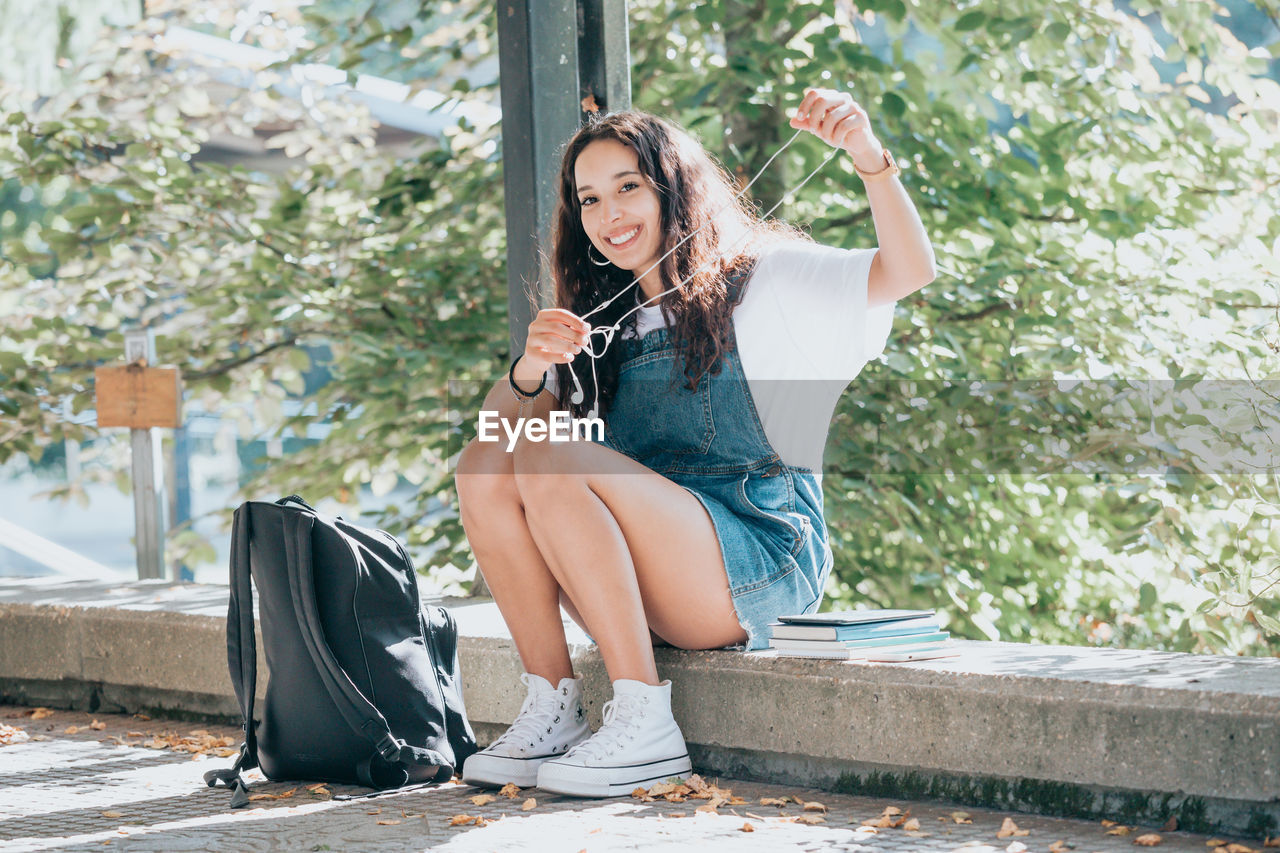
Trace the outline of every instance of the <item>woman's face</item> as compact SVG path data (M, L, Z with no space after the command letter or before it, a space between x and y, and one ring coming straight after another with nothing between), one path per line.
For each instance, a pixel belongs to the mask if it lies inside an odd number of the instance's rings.
M661 237L661 214L657 191L640 172L637 154L628 146L611 138L593 141L581 151L574 165L574 174L584 231L597 251L615 265L639 276L655 265L660 255ZM659 276L656 268L651 275Z

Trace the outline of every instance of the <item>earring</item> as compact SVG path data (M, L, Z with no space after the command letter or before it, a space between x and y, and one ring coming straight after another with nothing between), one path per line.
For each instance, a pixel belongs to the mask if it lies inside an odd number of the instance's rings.
M592 254L594 246L589 243L587 252L589 261L594 265L602 267L611 265L611 262L606 259L601 261L596 261Z

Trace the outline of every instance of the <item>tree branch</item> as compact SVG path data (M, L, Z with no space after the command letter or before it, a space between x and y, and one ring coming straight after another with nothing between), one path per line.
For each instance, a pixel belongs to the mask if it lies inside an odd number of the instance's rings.
M224 374L234 369L264 356L277 349L294 345L298 341L299 335L295 333L284 339L241 357L215 366L203 371L192 371L183 373L183 380L200 380L207 379Z

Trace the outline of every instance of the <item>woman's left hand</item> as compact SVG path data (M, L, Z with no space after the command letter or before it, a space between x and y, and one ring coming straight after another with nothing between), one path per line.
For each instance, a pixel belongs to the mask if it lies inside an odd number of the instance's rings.
M828 144L846 151L855 157L855 161L874 171L881 159L882 146L872 131L867 113L848 93L830 89L808 88L800 105L790 122L791 128L809 130Z

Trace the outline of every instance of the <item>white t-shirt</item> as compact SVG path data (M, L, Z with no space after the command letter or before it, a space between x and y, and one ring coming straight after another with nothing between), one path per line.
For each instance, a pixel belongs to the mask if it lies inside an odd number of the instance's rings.
M867 301L868 274L876 249L848 250L799 241L788 241L765 248L733 317L740 362L769 443L787 465L807 467L819 474L828 430L839 396L867 363L883 351L892 325L894 303L868 308ZM655 304L637 311L636 337L664 325L660 307ZM547 388L559 399L555 370L548 369Z

